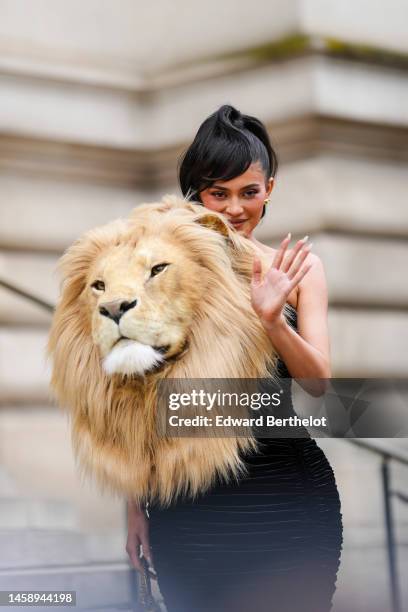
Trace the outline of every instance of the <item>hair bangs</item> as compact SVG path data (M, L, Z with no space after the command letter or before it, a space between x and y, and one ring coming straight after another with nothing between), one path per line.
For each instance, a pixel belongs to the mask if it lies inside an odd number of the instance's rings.
M265 126L256 118L242 114L231 106L225 104L205 120L198 130L193 142L179 161L179 180L181 189L185 198L200 201L200 192L211 186L216 181L227 181L241 175L254 163L259 162L265 175L266 182L272 175L274 178L277 168L277 157L271 145Z

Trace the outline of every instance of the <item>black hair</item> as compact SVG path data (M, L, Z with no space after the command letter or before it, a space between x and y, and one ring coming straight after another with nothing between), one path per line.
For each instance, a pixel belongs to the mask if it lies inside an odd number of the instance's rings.
M266 128L262 122L256 118L242 113L230 105L223 105L202 123L192 143L180 158L178 168L180 186L184 197L200 202L200 192L209 187L217 180L227 181L240 175L246 171L252 163L259 161L267 179L276 175L278 164L277 156L271 144ZM264 206L262 217L266 211Z

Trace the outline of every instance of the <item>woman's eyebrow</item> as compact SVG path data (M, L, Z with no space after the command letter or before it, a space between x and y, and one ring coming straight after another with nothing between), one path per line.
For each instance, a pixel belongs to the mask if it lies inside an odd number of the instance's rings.
M253 187L259 187L259 183L253 183L251 184L245 185L245 186L241 188L241 190L246 189ZM217 189L221 190L228 191L228 188L223 187L215 184L211 186L211 189Z
M209 188L213 189L217 189L221 190L228 191L228 188L223 187L215 184L214 184Z

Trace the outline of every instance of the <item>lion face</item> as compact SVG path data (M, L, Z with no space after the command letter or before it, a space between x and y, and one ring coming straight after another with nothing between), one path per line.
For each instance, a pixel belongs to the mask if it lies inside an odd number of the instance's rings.
M159 435L157 410L158 382L163 379L232 378L264 378L275 366L277 357L269 338L251 305L249 287L252 276L254 245L229 228L220 214L206 211L199 205L182 201L174 196L166 196L162 202L142 205L133 211L129 219L120 219L89 231L72 244L60 259L61 294L53 318L47 349L52 361L51 387L59 403L70 410L75 455L83 474L94 475L102 486L139 500L157 497L166 504L180 491L205 491L219 472L228 481L233 473L237 478L241 468L239 448L248 448L247 442L221 436L196 440Z
M88 271L85 295L91 318L92 339L102 355L104 371L108 374L142 374L156 368L166 360L184 351L193 314L205 288L205 283L197 281L200 276L199 267L188 255L183 248L162 237L146 237L111 246L97 257Z

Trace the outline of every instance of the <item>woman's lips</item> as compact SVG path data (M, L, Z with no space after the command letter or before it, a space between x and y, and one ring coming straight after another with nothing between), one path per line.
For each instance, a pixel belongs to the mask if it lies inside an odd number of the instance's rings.
M235 227L241 225L247 221L247 219L243 219L241 220L235 220L237 221L230 220L229 222Z

